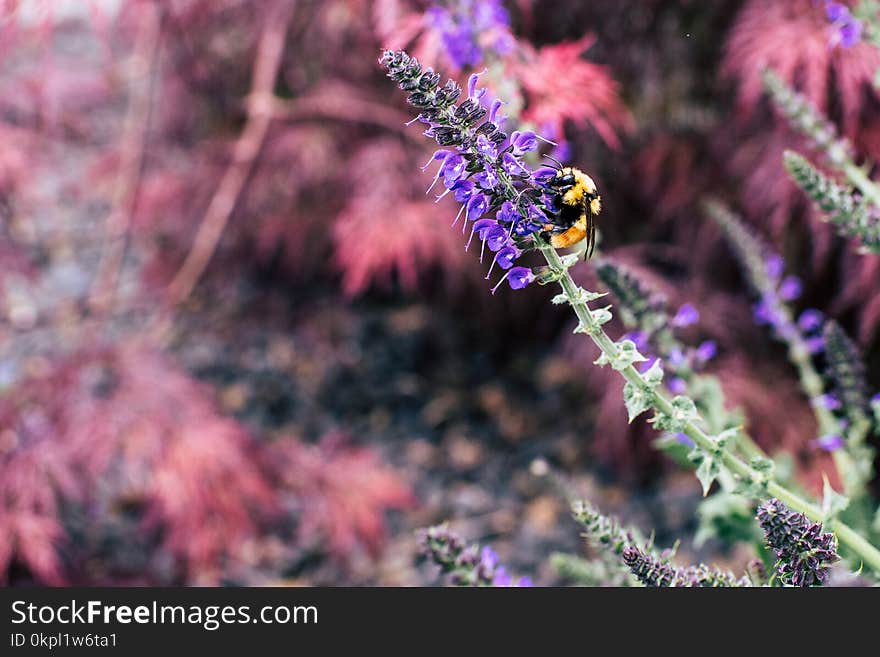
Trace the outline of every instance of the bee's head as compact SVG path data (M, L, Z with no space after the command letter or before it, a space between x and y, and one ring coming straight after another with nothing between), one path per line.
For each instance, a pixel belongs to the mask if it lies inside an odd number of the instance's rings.
M547 183L549 187L555 190L562 191L569 189L575 185L576 181L575 176L570 168L567 167L558 171L552 179Z

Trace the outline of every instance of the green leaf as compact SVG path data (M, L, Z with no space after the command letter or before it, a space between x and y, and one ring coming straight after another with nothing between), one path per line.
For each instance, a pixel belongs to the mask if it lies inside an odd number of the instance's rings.
M610 311L611 306L607 306L607 307L591 310L591 315L593 320L597 326L601 326L609 322L612 318L612 314Z
M635 344L632 340L627 339L617 343L618 355L609 361L615 370L621 371L636 362L642 362L648 360L638 350Z
M699 420L699 416L694 403L689 397L678 395L671 401L672 409L671 414L667 414L658 410L655 415L651 420L657 429L668 431L675 433L683 432L687 423Z
M575 253L569 254L560 257L560 261L564 270L566 270L578 263L579 259L579 255Z
M848 507L850 502L849 498L834 491L825 475L823 475L823 496L822 503L823 521L826 523L831 520Z
M623 393L625 405L628 413L628 421L631 423L636 417L650 408L653 400L651 394L646 392L639 387L627 382L624 387Z
M720 472L720 467L717 461L714 457L710 457L704 456L696 470L696 475L701 484L704 498L707 496L712 484L715 480Z
M750 461L750 467L763 475L769 476L775 470L775 464L771 459L760 456L753 456Z
M716 437L712 438L720 450L726 447L729 442L735 438L739 431L739 427L732 427L721 431Z
M651 366L643 375L646 384L652 388L657 387L662 382L664 374L660 359L658 358L653 362Z
M602 297L607 296L608 293L599 293L585 290L584 288L578 287L574 297L570 299L567 293L561 293L554 296L551 302L556 305L560 305L568 303L577 304L586 304Z

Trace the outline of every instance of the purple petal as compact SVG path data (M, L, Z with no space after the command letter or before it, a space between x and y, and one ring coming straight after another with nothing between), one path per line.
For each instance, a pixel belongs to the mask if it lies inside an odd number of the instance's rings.
M522 289L535 280L535 275L527 267L515 267L510 269L507 275L508 282L511 288L515 290Z
M765 269L768 276L774 281L779 280L784 270L784 261L780 255L772 254L765 259Z
M717 343L713 340L706 340L699 345L696 351L696 357L699 362L704 363L714 358L717 354Z
M699 313L693 305L689 303L684 303L678 310L676 314L671 321L672 325L679 328L691 325L699 321Z
M844 446L844 441L842 437L838 435L829 434L820 437L813 441L814 446L825 451L832 452Z
M820 311L813 309L807 309L802 312L798 318L797 323L800 329L806 332L811 332L820 329L824 322L824 315Z
M782 282L779 288L779 297L785 301L792 301L800 297L802 292L802 284L799 278L795 276L787 276Z

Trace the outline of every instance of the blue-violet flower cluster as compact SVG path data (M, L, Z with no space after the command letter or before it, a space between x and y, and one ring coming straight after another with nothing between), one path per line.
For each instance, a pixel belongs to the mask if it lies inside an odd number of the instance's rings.
M484 61L486 49L503 56L514 48L514 39L510 32L510 20L507 12L500 0L452 0L436 4L429 8L425 15L427 27L438 32L453 66L457 70L481 65Z
M837 2L825 1L825 11L827 19L831 22L833 31L831 45L839 45L845 48L850 48L860 42L862 36L863 26L861 21L853 16L848 7L841 3Z
M436 151L425 167L440 163L430 189L440 182L445 189L437 198L452 194L461 206L452 226L461 220L463 234L470 227L467 249L476 235L481 243L481 262L487 249L493 254L487 279L496 266L506 271L492 292L506 279L512 289L524 288L541 276L529 268L515 265L516 260L526 251L535 246L536 234L547 221L547 214L557 212L546 184L556 172L547 166L534 171L522 160L525 154L538 149L541 137L530 131L516 131L509 135L502 130L503 118L500 112L502 101L496 99L487 109L482 102L486 90L478 87L478 74L471 75L464 100L457 102L464 92L452 79L440 86L440 76L429 68L423 69L419 62L402 51L385 51L380 61L391 79L409 94L408 101L420 112L416 120L428 126L424 134L436 140L442 148Z
M421 531L419 537L421 552L439 566L449 579L450 583L457 586L484 586L507 587L511 586L526 587L532 586L532 580L526 576L514 581L504 566L500 565L497 553L489 546L480 547L475 544L468 545L445 523Z

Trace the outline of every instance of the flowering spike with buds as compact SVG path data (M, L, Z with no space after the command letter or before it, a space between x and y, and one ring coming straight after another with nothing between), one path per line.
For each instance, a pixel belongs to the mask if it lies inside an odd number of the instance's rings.
M786 151L783 156L785 167L797 185L815 202L819 209L827 215L827 220L836 226L841 235L857 238L865 250L874 253L880 253L880 219L876 209L862 199L856 199L853 194L830 179L813 166L801 155L792 151Z
M839 560L834 534L824 532L822 524L818 522L810 522L804 514L793 511L777 499L771 499L761 505L758 510L757 517L764 532L767 546L773 550L778 559L776 570L778 577L783 584L803 587L821 585L826 582L830 565Z
M747 577L736 578L732 573L723 571L701 564L684 568L679 568L666 561L662 561L636 547L627 547L622 554L622 558L625 564L639 580L644 585L650 587L744 587L751 586L751 580Z
M458 534L451 530L447 523L420 530L419 537L421 552L441 568L442 572L446 574L451 584L458 586L531 586L531 580L525 576L515 582L503 566L499 565L498 556L490 546L467 545Z
M845 138L840 136L835 126L820 113L805 96L792 89L770 69L763 71L764 86L776 106L792 126L812 140L816 148L824 154L831 166L845 175L849 183L860 191L864 200L880 209L880 187L870 180L863 169L855 164L853 147Z
M429 127L424 133L442 146L429 163L439 161L441 165L433 181L441 181L463 206L465 223L462 228L465 233L467 222L472 222L471 239L475 235L482 241L481 260L486 248L494 253L490 266L490 274L496 263L504 272L493 293L505 279L513 290L522 289L539 278L529 268L513 265L517 258L536 245L536 233L547 220L547 189L541 171L533 172L522 159L525 154L538 148L540 137L531 131L518 131L509 136L501 130L500 102L493 102L491 112L481 103L485 90L477 88L478 74L470 77L466 98L458 103L463 91L452 79L440 87L440 76L429 69L423 69L419 62L402 51L385 51L380 61L391 79L409 94L408 100L419 112L418 120Z
M516 148L492 121L480 122L488 112L480 103L481 94L472 76L467 99L456 105L461 90L453 81L439 87L439 76L423 69L419 63L402 51L386 51L380 61L392 79L409 94L410 103L418 109L420 122L429 125L425 133L443 146L454 146L468 162L465 170L476 184L467 191L456 192L456 200L464 204L473 193L480 193L486 200L485 212L498 211L507 200L513 204L512 213L496 213L494 221L508 230L509 240L521 251L534 248L548 262L545 269L516 277L518 282L559 283L563 300L569 304L579 320L575 332L586 334L601 352L597 362L610 365L625 379L624 394L628 396L632 415L652 408L654 426L660 429L684 434L702 458L698 474L705 489L721 473L739 480L754 498L777 497L814 518L823 517L823 510L777 482L762 464L744 460L731 449L730 430L708 433L691 398L681 395L672 398L659 386L663 372L654 367L643 373L633 365L644 359L631 340L613 341L602 327L613 318L608 308L591 308L590 303L598 296L576 285L568 269L579 259L575 254L563 257L537 233L548 213L546 182L553 176L553 169L532 171L520 158L520 152L537 147L538 139L523 139L524 132L517 135ZM880 551L844 522L834 517L829 523L839 537L875 571L880 572ZM495 253L510 244L493 243ZM482 218L475 213L465 219L476 222ZM480 238L488 245L489 229ZM510 157L515 161L516 167L506 167Z

